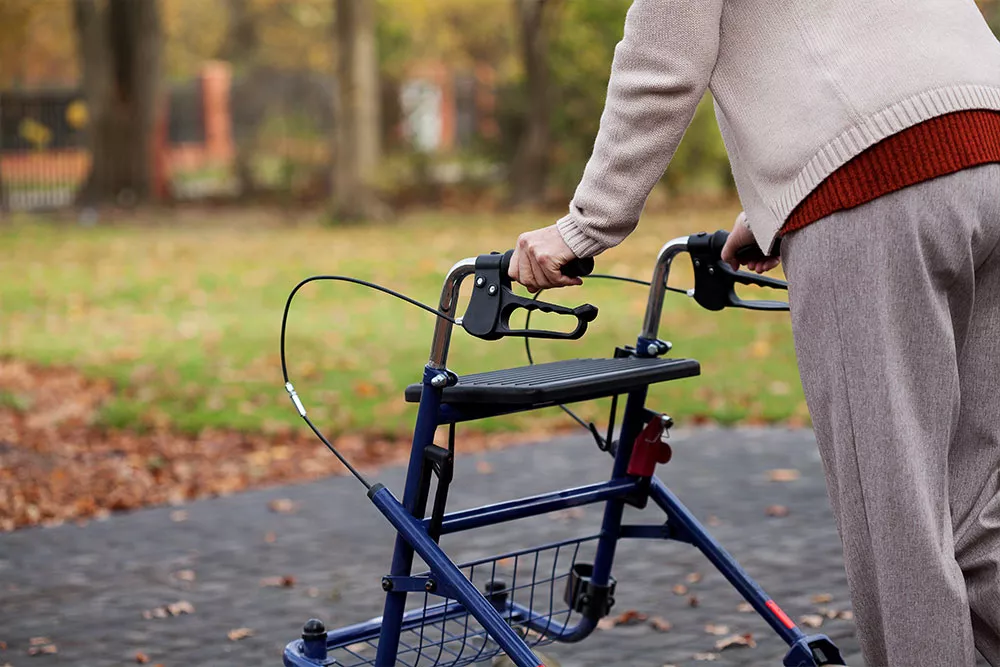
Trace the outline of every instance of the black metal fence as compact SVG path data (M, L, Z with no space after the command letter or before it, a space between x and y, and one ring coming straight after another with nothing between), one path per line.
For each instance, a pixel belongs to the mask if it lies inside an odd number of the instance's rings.
M90 158L86 151L86 107L77 91L48 91L44 92L0 92L0 207L6 210L18 210L61 207L70 204L87 173Z

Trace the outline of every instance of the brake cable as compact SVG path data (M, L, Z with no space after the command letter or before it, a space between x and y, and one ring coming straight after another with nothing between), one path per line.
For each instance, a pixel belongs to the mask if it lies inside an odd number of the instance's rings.
M607 449L608 443L602 440L596 426L593 422L586 422L574 412L561 403L556 405L581 427L591 433L601 449ZM650 287L653 283L644 280L608 274L591 274L585 277L589 280L593 278L620 281ZM524 342L526 355L530 366L535 364L530 347L530 338L525 337ZM692 296L690 291L665 285L665 290L688 296ZM528 311L526 315L525 328L529 328L532 311ZM537 300L545 290L543 289L534 294L532 298ZM617 396L613 403L612 410L615 410L617 403ZM610 441L610 432L608 438Z
M346 276L332 275L317 275L305 279L298 283L288 296L283 312L280 339L280 359L285 389L301 417L320 440L365 487L370 490L372 485L359 471L355 469L313 423L308 417L304 406L289 378L286 360L286 332L288 315L292 301L298 291L308 283L316 281L341 281L360 285L393 296L457 325L456 320L447 314L398 292L374 283Z
M365 280L339 275L316 275L302 280L292 289L285 303L282 318L280 337L280 360L285 389L300 416L319 439L338 459L357 480L370 490L372 485L365 476L354 467L347 460L309 418L301 400L289 378L286 356L286 333L288 317L292 301L301 288L312 282L321 281L336 281L352 283L384 293L404 301L453 324L461 324L455 318L431 306L391 289ZM615 280L647 286L652 284L648 281L605 274L590 274L587 278ZM588 425L578 416L563 405L558 406L584 428L596 435L596 427L592 424ZM525 347L529 364L534 364L530 348L529 338L525 337ZM687 290L665 286L668 291L689 295ZM533 297L536 301L544 290L540 290ZM530 310L526 319L526 329L530 323Z

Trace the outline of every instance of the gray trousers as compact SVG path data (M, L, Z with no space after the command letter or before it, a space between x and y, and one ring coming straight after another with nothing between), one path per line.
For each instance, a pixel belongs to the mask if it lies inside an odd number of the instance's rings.
M829 495L842 540L860 642L868 667L973 667L977 648L993 666L1000 667L1000 164L991 164L929 181L832 215L784 238L782 252L790 287L791 316L801 378L825 470Z

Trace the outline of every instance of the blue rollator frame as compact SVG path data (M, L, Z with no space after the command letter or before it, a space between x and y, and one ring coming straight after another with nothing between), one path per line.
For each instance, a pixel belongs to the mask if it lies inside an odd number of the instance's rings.
M645 405L649 382L632 383L622 394L627 397L618 441L605 443L614 460L608 481L446 514L444 510L452 452L433 444L437 427L456 423L540 407L539 403L477 403L449 400L449 388L462 385L445 366L453 324L438 318L430 359L421 386L408 389L408 399L420 401L402 501L380 483L370 487L369 499L397 531L390 571L381 581L386 598L382 617L329 632L315 620L307 624L303 637L288 644L283 654L286 667L468 665L504 654L518 667L538 667L542 664L531 649L552 642L578 642L589 636L614 604L615 581L611 570L620 539L673 540L688 543L700 550L790 647L782 663L787 667L816 667L843 663L839 651L826 635L805 635L708 532L655 474L656 443L643 436L671 423L668 418L649 411ZM438 544L440 536L596 503L605 505L599 533L463 564L455 564ZM671 262L680 252L692 252L704 234L672 240L661 249L654 272L643 329L635 347L621 348L614 359L645 366L676 364L675 378L699 374L697 361L661 359L671 346L658 339L658 326ZM477 272L476 260L467 259L452 267L443 289L439 310L454 317L462 279ZM647 508L649 500L666 515L663 525L632 525L623 523L624 507ZM717 261L707 268L695 257L696 291L701 268L707 279L721 269ZM439 477L433 514L426 518L432 476ZM419 575L411 571L415 554L430 568ZM407 611L407 599L423 597L423 605ZM764 309L779 310L775 302L762 302ZM581 557L592 554L592 563Z

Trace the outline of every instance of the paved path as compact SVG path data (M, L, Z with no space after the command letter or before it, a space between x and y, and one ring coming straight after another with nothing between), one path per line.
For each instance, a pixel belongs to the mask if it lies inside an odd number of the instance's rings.
M278 666L282 646L297 635L305 618L320 616L330 627L376 616L382 611L379 578L387 566L392 534L357 484L346 477L255 492L187 504L185 521L175 521L178 508L159 508L121 515L87 525L25 530L0 536L0 640L8 644L0 659L14 667L56 665L95 666L135 664L138 651L166 667L201 665ZM663 469L663 478L699 518L718 517L713 532L793 618L815 611L812 595L831 594L833 609L849 609L839 543L828 508L813 437L809 431L753 430L702 430L674 433L674 461ZM670 620L674 630L663 634L644 624L601 631L583 644L551 648L564 667L696 665L779 665L785 649L756 615L737 612L739 598L695 550L680 543L623 543L615 569L619 584L617 611L632 609ZM459 458L452 496L455 508L604 479L610 462L585 436ZM445 548L459 559L592 532L599 512L589 508L582 516L543 517L516 527L445 538ZM725 650L715 662L693 662L694 653L711 652L717 637L704 632L707 623L725 624L734 632L752 632L758 648ZM850 620L826 621L822 629L842 645L850 665L861 666ZM194 613L144 620L142 611L184 600L194 606ZM689 586L701 603L695 608L671 590L693 572L704 573L703 581ZM29 639L45 635L57 645L59 653L28 657ZM766 472L777 467L799 469L802 478L788 483L769 483ZM298 503L295 513L273 513L268 503L283 497ZM262 578L294 576L293 588L261 587ZM402 470L390 469L377 476L395 490L401 488ZM240 627L252 628L254 636L229 642L227 632ZM768 505L786 505L791 513L781 518L765 516ZM195 581L184 581L185 571L194 571Z

